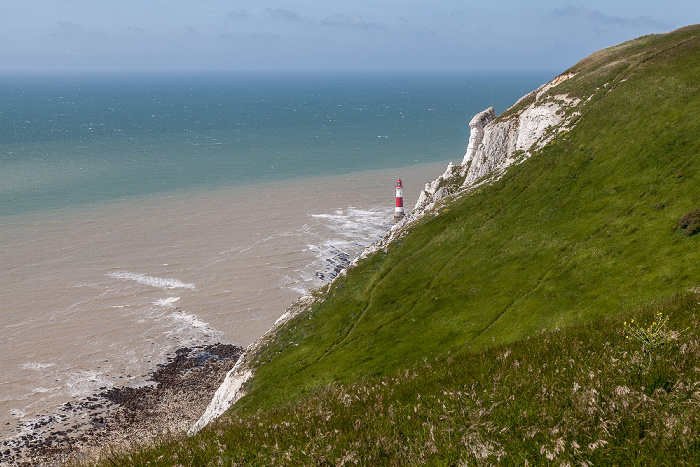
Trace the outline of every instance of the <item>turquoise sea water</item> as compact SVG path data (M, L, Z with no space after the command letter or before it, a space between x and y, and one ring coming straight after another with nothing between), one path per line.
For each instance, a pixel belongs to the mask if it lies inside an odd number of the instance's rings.
M0 216L177 190L237 186L265 181L352 172L445 160L464 152L470 117L491 105L499 112L551 77L546 73L522 74L297 75L178 76L7 76L0 78Z

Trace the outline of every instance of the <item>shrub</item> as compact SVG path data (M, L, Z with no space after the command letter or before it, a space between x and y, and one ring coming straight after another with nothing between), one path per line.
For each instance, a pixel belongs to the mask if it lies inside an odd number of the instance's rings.
M681 217L678 222L678 227L683 230L685 234L689 236L700 232L700 209L694 209Z

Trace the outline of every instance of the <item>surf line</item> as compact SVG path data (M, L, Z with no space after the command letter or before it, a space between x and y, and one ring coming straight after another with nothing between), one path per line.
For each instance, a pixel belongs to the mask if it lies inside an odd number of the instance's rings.
M162 289L186 288L187 289L196 290L195 284L183 282L177 279L169 278L163 278L127 272L110 272L106 276L116 279L129 280L134 281L140 284Z

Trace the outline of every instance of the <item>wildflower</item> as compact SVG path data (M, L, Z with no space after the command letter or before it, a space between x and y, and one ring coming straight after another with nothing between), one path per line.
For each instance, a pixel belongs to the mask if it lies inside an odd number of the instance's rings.
M639 326L633 326L634 319L631 320L628 327L625 321L626 335L626 339L632 339L638 341L642 346L644 353L650 353L666 344L669 340L670 333L667 331L666 326L668 321L668 317L663 317L662 312L657 312L658 320L654 320L651 325L647 327Z

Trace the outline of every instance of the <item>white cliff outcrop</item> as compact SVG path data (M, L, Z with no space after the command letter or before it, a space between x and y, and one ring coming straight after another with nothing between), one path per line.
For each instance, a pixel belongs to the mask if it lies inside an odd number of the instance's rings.
M188 430L188 435L195 434L225 412L242 397L246 394L245 384L253 377L253 359L260 348L275 336L275 331L282 325L308 308L316 299L311 295L304 295L288 308L266 333L246 348L244 353L228 373L199 420Z
M209 404L204 413L199 419L188 431L188 435L195 434L215 419L224 413L244 395L243 386L253 375L252 370L247 365L245 360L241 357L235 365L227 374L224 381L217 390L212 400Z
M509 166L525 161L555 137L557 133L570 129L574 118L580 114L575 108L581 101L577 98L571 98L564 94L549 95L548 91L558 84L574 76L572 73L560 76L523 97L512 107L513 111L507 118L497 118L493 108L486 109L473 117L469 124L470 134L467 150L460 165L455 166L450 163L445 173L433 182L427 184L415 207L405 219L392 230L399 230L405 225L422 216L446 196L472 189L483 184L497 180ZM533 100L527 106L520 105L527 100Z
M469 124L470 132L470 137L466 153L462 163L463 166L471 161L477 148L481 147L483 140L486 126L496 118L495 109L491 107L479 113L473 117Z

